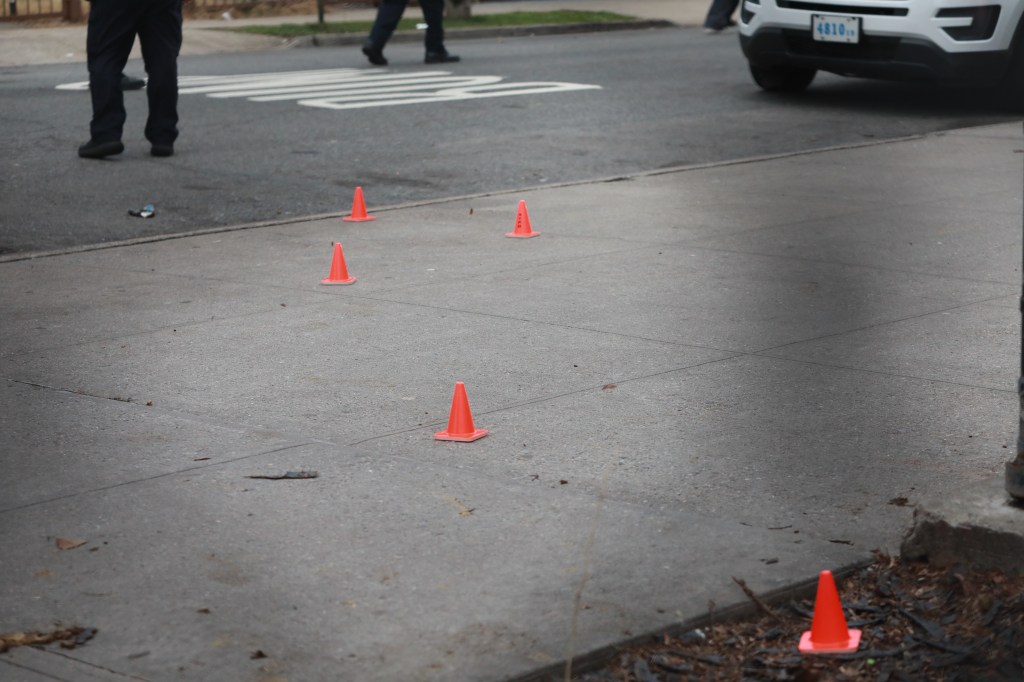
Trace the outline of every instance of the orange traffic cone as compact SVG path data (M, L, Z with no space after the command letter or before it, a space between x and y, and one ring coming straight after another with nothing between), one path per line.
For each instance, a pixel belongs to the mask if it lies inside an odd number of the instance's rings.
M532 229L525 200L519 200L518 207L514 231L505 234L506 237L527 238L538 236L541 233L532 231Z
M375 216L371 216L367 214L365 203L361 186L357 186L355 190L351 215L343 217L343 221L357 222L370 221L375 220Z
M468 400L463 382L456 382L448 425L446 430L435 433L435 439L448 441L471 442L481 438L488 434L487 430L475 428Z
M861 637L861 631L856 629L848 629L847 624L832 574L827 570L820 573L811 630L803 633L798 648L800 652L817 654L848 653L857 651Z
M344 258L342 247L339 242L335 242L333 256L329 276L321 281L321 285L346 285L356 282L356 278L349 275Z

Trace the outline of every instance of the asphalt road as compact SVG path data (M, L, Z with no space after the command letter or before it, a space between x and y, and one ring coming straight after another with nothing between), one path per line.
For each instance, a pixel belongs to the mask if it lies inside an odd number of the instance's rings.
M52 65L0 70L0 253L32 251L255 222L349 211L355 186L362 186L371 209L385 205L619 175L634 172L868 142L1012 119L979 93L821 76L802 96L774 96L760 92L749 78L735 35L708 37L696 29L658 29L605 34L449 42L464 61L441 69L421 64L422 46L396 43L388 48L389 69L369 70L357 48L319 48L182 58L181 133L173 159L152 159L142 133L146 106L144 92L127 93L126 153L108 161L79 160L74 151L87 138L90 109L87 91L57 88L86 79L84 65ZM380 106L380 97L418 96L448 88L447 100ZM238 80L239 76L312 71L305 79L321 89L307 92L290 77ZM551 88L527 83L563 83L595 87L523 94L514 91ZM147 220L127 215L149 202L156 206L157 216ZM354 89L369 79L378 100ZM271 101L251 101L246 88ZM142 64L130 63L128 72L141 75ZM398 83L383 91L384 78Z

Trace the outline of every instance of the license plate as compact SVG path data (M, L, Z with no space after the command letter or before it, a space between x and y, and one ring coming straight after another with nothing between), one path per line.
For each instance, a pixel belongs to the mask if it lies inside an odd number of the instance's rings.
M861 17L834 15L822 15L816 14L811 17L812 38L817 41L847 43L859 43Z

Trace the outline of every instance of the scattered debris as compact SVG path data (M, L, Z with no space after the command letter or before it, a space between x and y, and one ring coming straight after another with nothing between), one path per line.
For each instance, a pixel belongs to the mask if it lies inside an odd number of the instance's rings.
M268 658L267 654L263 650L259 649L250 654L250 659L256 660L257 659L263 659Z
M904 496L899 496L889 500L888 504L900 507L908 506L909 502L908 498Z
M207 615L211 613L211 609L205 607L197 609L197 613Z
M56 546L59 550L71 550L85 545L88 541L82 539L64 538L58 537L55 542Z
M566 485L570 482L567 480L563 479L559 481L560 486L561 485Z
M98 631L94 628L87 628L76 626L69 627L59 627L49 632L33 631L5 633L0 634L0 653L4 653L14 648L22 646L39 646L57 642L65 649L73 649L84 644L93 638Z
M719 622L678 635L663 634L618 650L606 667L575 678L582 681L634 682L638 680L764 681L845 682L989 680L994 681L1024 680L1024 575L1009 576L997 571L968 570L962 567L940 568L890 557L877 552L874 562L837 581L849 627L863 630L861 649L855 653L825 656L798 654L797 647L802 631L808 630L813 616L813 597L769 610L777 617L768 617L756 597L750 595L761 614L739 621Z
M744 593L758 608L761 612L775 620L779 620L779 616L752 591L743 579L732 577L732 579L741 589Z
M277 480L310 479L319 478L319 472L310 470L301 470L299 471L288 471L281 475L250 475L246 477L252 479Z
M131 209L127 212L130 216L144 218L150 218L155 216L155 210L153 204L147 204L140 210Z
M148 400L146 403L146 406L153 406L153 402L152 400Z

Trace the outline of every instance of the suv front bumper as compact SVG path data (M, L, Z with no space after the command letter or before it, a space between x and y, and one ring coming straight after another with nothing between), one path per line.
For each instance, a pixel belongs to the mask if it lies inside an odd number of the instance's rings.
M779 66L806 67L848 76L893 80L903 80L986 87L998 84L1008 68L1011 51L947 53L931 42L910 38L862 35L862 41L855 45L813 41L810 31L776 27L762 27L751 36L740 34L740 41L744 54L752 65L764 67Z

